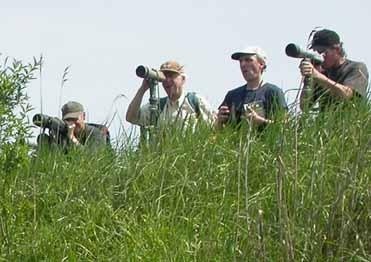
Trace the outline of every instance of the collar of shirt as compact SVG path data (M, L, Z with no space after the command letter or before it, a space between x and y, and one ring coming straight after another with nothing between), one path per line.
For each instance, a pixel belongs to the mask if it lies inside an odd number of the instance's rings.
M256 90L263 86L265 83L263 79L262 79L257 88L254 89L250 88L250 87L248 83L246 85L246 89L247 91Z
M172 107L174 107L179 108L183 102L185 98L185 96L184 91L181 96L175 101L171 101L168 97L167 102L167 106Z

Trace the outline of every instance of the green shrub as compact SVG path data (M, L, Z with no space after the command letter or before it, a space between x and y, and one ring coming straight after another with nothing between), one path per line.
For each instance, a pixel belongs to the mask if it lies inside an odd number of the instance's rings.
M11 63L7 57L2 61L0 63L0 168L3 173L8 174L25 164L28 160L27 156L29 151L29 147L27 143L27 139L30 135L30 126L27 118L27 114L31 109L26 92L26 88L30 80L34 79L35 71L40 68L41 62L41 58L38 62L35 58L33 63L25 64L20 61L14 59Z

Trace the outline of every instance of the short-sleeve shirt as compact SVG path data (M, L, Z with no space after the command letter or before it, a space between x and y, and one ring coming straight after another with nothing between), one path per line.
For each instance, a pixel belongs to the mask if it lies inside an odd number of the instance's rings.
M279 87L270 83L263 83L259 88L255 89L249 88L248 84L239 87L228 92L223 101L221 106L228 106L238 123L241 117L241 114L245 111L244 106L247 105L253 109L261 116L268 119L273 119L278 112L283 110L287 111L288 109L283 92Z
M212 124L215 119L215 114L208 102L202 97L197 94L194 94L198 100L199 106L199 112L196 112L196 109L191 104L184 93L180 97L177 101L173 102L168 98L167 98L163 109L160 113L158 119L158 125L165 126L171 124L179 124L186 127L191 123L195 123L200 120L204 121L205 123ZM139 113L138 118L133 121L133 123L142 126L146 126L150 125L150 104L148 103L141 107Z
M350 87L355 93L355 97L366 97L369 79L369 75L368 70L365 64L360 62L357 62L346 59L344 63L337 68L331 69L326 70L324 74L329 78L334 81L340 84ZM329 94L329 90L324 88L319 85L314 86L313 102L317 101L319 102L320 110L331 104L337 103L341 100Z

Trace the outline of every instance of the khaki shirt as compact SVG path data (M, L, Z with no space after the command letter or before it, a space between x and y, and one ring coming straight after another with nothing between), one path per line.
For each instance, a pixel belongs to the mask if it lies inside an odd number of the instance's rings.
M208 103L205 99L196 94L195 94L198 99L199 103L200 114L198 117L195 110L189 102L185 94L181 94L183 95L176 101L172 102L168 97L165 105L163 110L160 114L158 120L158 124L161 126L172 125L174 124L183 126L188 127L190 123L196 123L200 120L204 121L208 124L212 124L216 118L215 114ZM136 119L135 124L142 126L148 126L150 123L150 105L149 103L143 106L142 106L139 112L138 119Z

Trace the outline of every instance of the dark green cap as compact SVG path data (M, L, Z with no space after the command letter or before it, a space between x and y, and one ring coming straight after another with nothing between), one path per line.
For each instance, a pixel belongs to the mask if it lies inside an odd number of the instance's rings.
M84 113L84 109L83 107L80 103L73 101L69 101L69 102L62 106L62 116L63 120L70 118L78 118L83 111Z
M312 40L311 45L311 49L327 48L337 44L340 44L340 38L338 34L334 31L326 29L324 29L315 33Z

